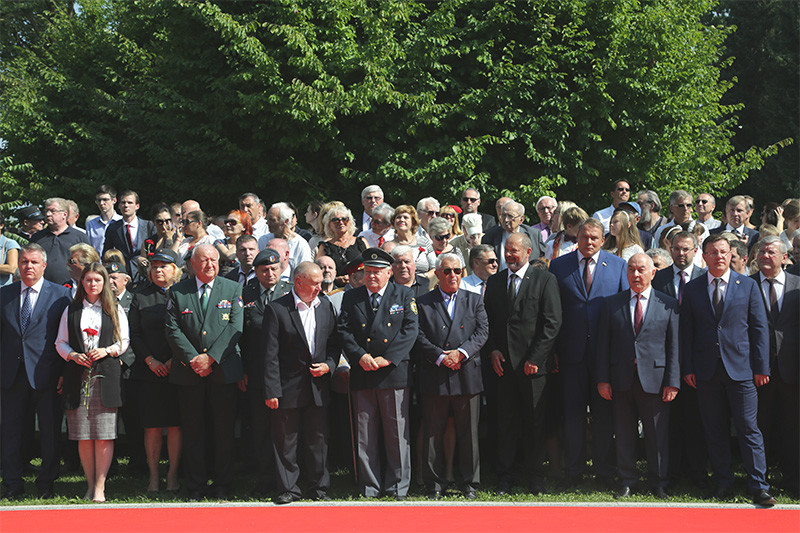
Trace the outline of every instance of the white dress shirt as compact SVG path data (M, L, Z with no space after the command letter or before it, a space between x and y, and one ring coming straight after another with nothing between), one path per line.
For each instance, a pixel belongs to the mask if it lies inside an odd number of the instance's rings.
M121 306L117 303L117 313L119 324L119 333L121 338L109 346L97 346L102 323L102 307L99 299L93 304L84 299L80 322L84 345L88 351L94 348L105 348L116 356L125 352L129 346L129 325L127 316ZM55 346L58 353L65 360L69 360L69 353L78 350L69 344L68 319L69 307L67 307L62 314ZM85 330L90 328L94 329L98 332L97 336L90 337Z
M652 286L648 286L641 294L642 319L644 322L652 290ZM637 293L630 289L630 296L629 307L631 315L631 324L635 332L635 311L637 300Z
M26 291L30 292L29 297L32 315L39 295L40 295L44 282L44 278L42 276L32 287L28 287L24 282L21 282L20 305L20 312L24 302Z
M729 268L725 273L721 276L720 289L723 301L724 301L726 295L727 287L729 283L731 272ZM716 278L709 271L707 275L708 286L707 291L713 307L713 296L716 288L714 281Z
M459 288L467 291L476 293L482 295L484 294L485 281L482 280L474 273L462 278Z
M299 314L310 353L313 359L315 352L315 339L316 323L315 310L320 304L319 297L315 297L309 306L299 298L293 288L292 293L294 298L295 306Z
M774 279L776 281L774 285L777 297L778 310L782 309L783 297L785 292L786 276L784 271L780 270L778 274ZM761 282L760 285L765 298L767 305L768 311L771 311L770 304L770 286L769 279L763 273L759 273Z
M595 254L591 256L589 263L589 272L593 282L598 260L600 249ZM583 275L586 264L583 260L584 258L580 251L576 249L575 253L577 254L580 274L583 280Z

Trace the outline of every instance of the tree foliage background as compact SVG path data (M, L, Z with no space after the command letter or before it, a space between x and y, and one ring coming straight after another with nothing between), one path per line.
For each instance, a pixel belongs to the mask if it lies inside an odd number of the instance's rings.
M211 213L229 209L242 191L254 191L267 201L289 199L300 205L315 198L357 201L359 190L368 183L380 183L393 205L431 195L453 202L466 184L478 187L488 199L511 193L529 206L547 191L591 209L605 206L611 181L625 177L637 188L651 188L665 194L677 187L720 193L733 190L797 135L797 113L787 119L780 106L797 106L797 10L795 2L769 2L779 21L761 15L755 28L737 2L704 0L451 0L416 2L401 0L285 0L203 2L183 0L20 0L0 6L0 165L1 205L18 200L37 202L50 195L70 196L87 208L99 183L138 190L144 203L196 197ZM767 171L777 198L797 192L797 153L792 146ZM749 114L752 94L775 79L782 86L758 104L773 111L767 127L754 127ZM781 59L763 71L738 74L736 68L754 70L765 57ZM768 50L747 59L748 44L761 41ZM743 57L738 64L725 49L726 37ZM748 129L738 127L737 115L748 116Z

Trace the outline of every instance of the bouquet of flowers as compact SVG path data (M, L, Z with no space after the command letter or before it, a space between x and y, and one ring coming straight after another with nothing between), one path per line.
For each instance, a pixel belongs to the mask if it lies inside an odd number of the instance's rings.
M95 373L96 368L93 362L87 374L86 375L82 385L83 389L83 402L88 418L89 412L89 404L90 386L93 379L98 378L102 378L103 376ZM82 331L86 334L87 340L85 346L87 353L92 350L98 347L99 341L99 332L92 328L86 328Z

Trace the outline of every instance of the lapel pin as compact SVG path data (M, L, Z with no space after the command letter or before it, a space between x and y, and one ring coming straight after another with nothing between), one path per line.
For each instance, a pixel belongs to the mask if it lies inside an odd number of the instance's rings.
M603 267L607 266L607 264L605 261L601 263Z

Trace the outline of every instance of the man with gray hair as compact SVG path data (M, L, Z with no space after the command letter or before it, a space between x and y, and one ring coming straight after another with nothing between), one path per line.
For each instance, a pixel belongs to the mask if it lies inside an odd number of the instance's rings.
M439 216L440 204L438 200L432 197L426 197L418 201L416 208L418 217L420 221L420 226L417 231L418 236L422 236L429 237L428 232L428 225L431 219Z
M356 224L357 228L363 231L370 229L371 225L371 215L373 209L384 201L384 194L380 186L372 184L364 188L361 193L361 202L364 209L360 225Z
M499 265L494 248L486 244L480 244L471 249L469 255L469 262L472 273L462 279L462 288L468 291L484 295L486 283L489 277L497 273L499 269Z
M289 252L289 276L294 270L295 266L304 261L309 261L313 262L313 257L308 242L301 236L294 231L292 227L292 221L295 215L290 206L284 202L273 203L268 211L267 216L267 222L270 232L264 235L259 238L259 249L264 250L270 241L275 238L283 239L288 242Z
M676 190L671 193L669 199L669 209L671 217L670 221L660 226L654 235L653 245L658 246L662 235L670 228L676 225L692 222L693 199L692 194L684 190ZM706 236L708 231L706 227L705 232Z
M420 297L428 292L430 283L427 277L416 274L413 250L410 246L404 245L398 245L392 249L390 253L393 260L391 267L392 269L392 276L391 281L396 284L411 288L414 292L415 297Z
M526 234L531 241L532 245L531 259L537 259L544 256L546 249L539 231L523 223L525 219L525 209L523 205L512 200L504 204L501 209L500 225L490 228L483 236L482 243L492 245L495 249L495 253L500 261L500 270L506 268L504 260L504 248L507 238L514 233L521 232Z
M244 376L238 341L243 329L243 311L242 286L231 280L219 276L219 253L213 245L202 244L195 247L191 257L191 263L194 277L189 277L171 287L167 304L166 333L173 355L169 377L171 383L177 385L183 443L184 482L191 500L200 500L205 494L208 478L206 450L206 440L209 434L214 438L214 486L217 498L227 500L233 479L235 450L234 442L237 384ZM206 424L210 418L212 431L206 432Z
M695 202L695 207L698 215L697 220L702 223L707 229L712 230L717 228L721 225L720 221L713 218L713 214L716 204L714 196L708 193L699 193Z
M472 213L480 214L482 221L482 228L484 233L490 228L496 226L497 222L495 218L488 214L479 212L478 209L481 203L481 197L480 192L476 189L471 187L464 190L461 197L461 204L462 212L459 216L459 221L463 225L462 220L464 215Z
M252 226L252 235L257 239L269 232L267 222L264 216L263 208L263 204L260 198L254 192L246 192L239 197L239 209L247 213L251 220Z
M652 235L668 220L660 214L662 207L661 202L656 192L651 190L641 190L636 197L636 201L639 205L641 209L641 213L640 220L638 224L639 229L646 231Z
M726 218L726 225L717 228L710 232L712 234L727 232L733 233L740 241L747 245L748 252L758 240L759 236L759 232L746 226L748 218L749 208L748 202L746 197L742 195L737 195L732 197L727 201L725 210Z
M80 214L79 205L74 201L69 199L67 200L68 208L68 219L67 221L70 227L77 229L79 231L86 233L84 229L77 226L77 222L79 218Z
M78 231L67 223L69 206L65 198L48 198L44 204L44 210L46 227L32 236L30 241L41 246L46 253L48 258L44 274L45 280L62 285L70 280L67 264L69 257L69 249L76 244L82 243L92 246L85 232Z
M652 248L644 252L652 259L655 266L657 270L661 270L666 268L672 265L673 263L672 259L667 251L661 248Z
M555 198L546 195L539 198L536 204L536 210L540 218L540 222L532 227L538 229L541 233L543 242L546 242L552 233L550 226L550 222L557 207L557 202Z

